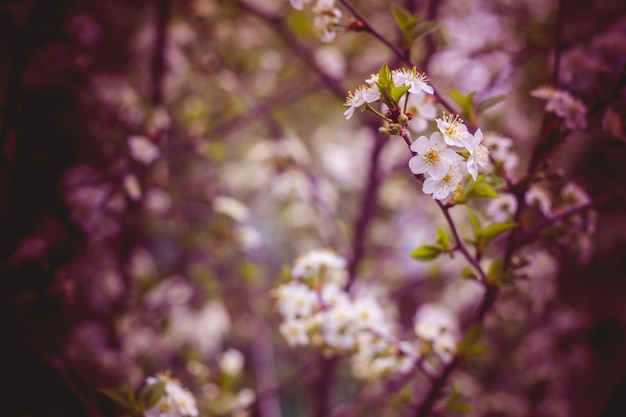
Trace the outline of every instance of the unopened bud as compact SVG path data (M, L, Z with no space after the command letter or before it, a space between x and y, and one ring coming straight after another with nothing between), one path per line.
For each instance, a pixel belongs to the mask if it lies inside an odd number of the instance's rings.
M382 135L389 136L390 132L388 128L383 126L382 126L378 128L378 132Z
M390 123L388 131L389 129L390 134L395 135L401 135L403 130L402 125L401 125L397 123Z
M397 119L398 123L402 125L406 125L409 121L410 120L408 116L405 114L400 114Z

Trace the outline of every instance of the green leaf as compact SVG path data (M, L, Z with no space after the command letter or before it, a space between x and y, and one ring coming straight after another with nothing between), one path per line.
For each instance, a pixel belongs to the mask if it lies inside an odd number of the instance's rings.
M480 231L478 236L482 239L487 243L497 237L503 233L516 227L518 225L514 222L506 222L504 223L495 223L488 226L481 230Z
M479 233L482 228L482 223L479 218L478 215L475 210L474 210L468 206L467 209L468 217L471 225L474 232L475 236L478 236Z
M489 283L493 284L500 285L500 278L502 274L503 263L503 259L495 259L491 264L487 273L487 279Z
M498 198L498 193L488 184L484 182L480 182L475 184L475 186L472 191L473 196L485 198Z
M474 105L473 103L476 92L474 91L466 95L458 91L453 91L449 94L457 103L460 107L460 111L470 122L475 122L476 116Z
M100 389L99 391L113 401L119 405L129 410L133 410L135 407L135 402L134 395L131 390L113 389Z
M467 266L461 269L461 275L463 278L470 279L476 279L477 277L473 270L469 267Z
M458 345L458 349L462 354L462 347L468 347L473 345L479 342L482 337L484 333L484 329L482 325L478 323L471 325L466 332L463 338Z
M391 90L391 96L394 101L399 101L402 96L412 87L410 86L406 86L396 87L394 86Z
M393 82L390 71L387 64L385 62L379 71L377 84L380 90L385 89L389 89L393 86Z
M418 19L409 12L409 11L402 7L398 5L391 5L391 11L395 21L399 28L405 27L412 21Z
M442 228L438 228L436 236L436 243L443 249L444 249L448 248L449 244L449 238L447 232Z
M148 409L154 406L161 398L165 392L165 387L166 385L164 381L160 381L153 384L147 385L140 391L139 396L139 401L141 405Z
M379 71L377 84L380 92L382 101L391 109L398 108L397 103L392 96L392 89L395 88L391 74L387 64L384 64Z
M427 245L416 248L410 255L412 258L422 262L430 261L435 259L442 253L441 249L435 246Z
M485 100L478 105L477 108L477 113L481 113L487 110L492 107L493 107L507 99L507 95L498 95Z
M471 413L472 409L465 401L460 394L458 390L454 387L452 387L450 394L445 404L445 409L448 413L459 414L467 414Z
M432 21L425 21L418 24L415 28L413 32L413 39L418 39L432 32L436 31L439 27L439 23L431 20Z
M402 34L403 38L403 49L408 50L411 48L414 37L413 35L418 21L417 17L413 15L408 11L400 6L396 5L391 5L391 11L395 21Z

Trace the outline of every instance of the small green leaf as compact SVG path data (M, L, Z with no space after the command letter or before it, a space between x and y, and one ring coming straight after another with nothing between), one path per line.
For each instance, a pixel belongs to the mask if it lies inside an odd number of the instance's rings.
M471 413L472 409L465 401L460 394L458 390L454 387L452 387L450 394L445 404L445 409L448 413L452 413L456 415L461 414L467 414Z
M165 387L166 385L164 381L160 381L153 384L147 385L140 391L139 396L139 401L141 405L148 409L154 406L161 398L165 392Z
M459 344L459 352L461 352L461 347L466 347L471 346L477 343L482 337L484 333L484 329L482 325L478 323L471 325L466 332L463 338Z
M479 218L478 215L475 210L474 210L468 206L467 209L468 217L473 230L475 235L478 236L479 233L482 228L482 223Z
M391 10L395 21L403 36L403 49L408 50L411 48L414 37L413 35L417 24L418 18L405 9L400 6L396 5L392 5Z
M487 110L492 107L493 107L507 99L507 95L498 95L485 100L478 105L477 107L477 111L479 114Z
M402 7L398 5L391 5L391 11L395 21L399 28L407 27L405 26L413 20L416 20L416 17L412 15L409 11Z
M495 259L491 264L487 273L487 279L490 284L500 285L500 278L502 274L503 263L503 259Z
M393 99L392 94L392 89L395 87L392 76L387 64L384 64L379 71L377 85L379 89L381 95L381 99L390 109L394 109L398 107L396 100Z
M475 184L473 188L471 193L473 196L485 198L498 198L498 193L488 184L484 182L480 182Z
M100 389L99 391L113 401L119 405L129 410L133 410L135 406L134 394L130 390L112 389Z
M412 87L410 86L406 86L396 87L394 86L391 90L391 96L394 101L399 101L402 96Z
M377 84L380 90L381 89L390 89L393 84L393 83L390 71L387 64L385 62L379 71Z
M447 233L443 228L439 228L437 231L436 237L436 241L439 246L443 249L444 249L448 248L449 244L449 238Z
M412 258L422 262L430 261L435 259L442 253L441 249L435 246L425 245L417 248L410 254Z
M432 32L436 31L439 27L439 23L431 20L432 21L425 21L418 24L415 28L413 32L413 39L418 39Z
M478 236L482 239L487 243L497 237L503 233L516 227L517 224L514 222L506 222L504 223L495 223L488 226L481 230L480 231Z
M476 117L474 105L474 97L476 93L475 91L471 92L466 95L458 91L451 91L450 95L457 103L460 107L460 111L469 121L474 122Z
M476 279L477 277L473 270L469 267L467 266L461 269L461 275L463 278L470 279Z

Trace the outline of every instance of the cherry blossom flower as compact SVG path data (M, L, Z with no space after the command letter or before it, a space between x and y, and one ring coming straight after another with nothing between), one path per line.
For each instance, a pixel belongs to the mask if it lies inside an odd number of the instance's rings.
M587 110L583 102L575 98L568 92L563 90L559 90L549 86L543 86L531 91L531 96L546 100L545 110L553 113L560 117L564 120L565 127L571 130L580 129L584 129L587 127L586 114Z
M534 206L538 207L543 214L547 217L552 217L552 203L550 197L547 192L542 188L535 186L531 186L525 195L525 200L526 204L530 206Z
M451 146L455 146L466 147L466 141L470 135L466 126L458 115L444 114L441 118L435 119L439 130L440 130L446 143Z
M486 213L492 218L494 222L503 222L511 219L513 215L517 209L517 201L514 195L507 193L501 193L498 198L490 200L486 208Z
M344 105L349 107L344 113L347 119L351 118L353 114L355 109L360 108L367 103L377 101L373 100L372 89L363 85L357 88L354 92L349 91Z
M137 161L143 163L144 165L148 165L155 161L160 155L159 148L154 144L147 138L143 136L137 135L133 135L128 138L128 145L130 149L131 157Z
M414 94L422 92L422 91L429 94L433 94L434 92L433 88L427 83L428 79L425 73L419 73L415 67L411 69L401 69L393 71L392 76L395 86L410 86L409 92Z
M489 151L484 144L483 135L480 129L478 129L473 136L469 137L466 142L467 146L466 147L470 154L470 156L467 162L467 170L475 181L478 173L478 167L485 167L489 161Z
M433 304L425 304L416 312L414 329L418 337L425 342L431 343L435 352L445 361L449 360L452 354L456 349L456 344L458 340L458 320L450 311L441 306Z
M442 178L436 179L432 177L426 178L423 184L422 190L427 194L432 194L433 198L439 200L445 199L451 193L455 191L463 178L463 173L456 164L451 164L447 172Z
M160 382L165 382L165 392L158 402L152 407L144 412L147 417L194 417L199 415L195 399L191 393L187 390L176 380L165 374L160 374L155 377L149 377L145 380L147 385L151 385Z
M426 173L431 176L434 180L439 180L443 178L448 171L451 164L457 161L458 155L452 149L448 148L439 132L434 132L429 139L424 136L419 137L416 141L412 143L410 147L412 151L418 153L409 160L409 167L414 174L419 174Z

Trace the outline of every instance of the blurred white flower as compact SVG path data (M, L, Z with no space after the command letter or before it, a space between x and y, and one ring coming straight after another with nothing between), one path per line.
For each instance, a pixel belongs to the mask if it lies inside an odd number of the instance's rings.
M158 402L151 408L145 411L145 417L195 417L199 414L194 396L187 390L176 380L164 374L160 374L155 377L149 377L145 380L147 385L151 385L160 382L165 382L165 392Z
M159 148L146 137L138 135L133 135L128 138L128 145L130 149L130 154L133 159L146 165L149 165L159 158L160 154Z
M220 369L224 374L228 375L235 376L240 374L243 368L245 359L243 355L240 351L231 348L221 354L218 362Z

